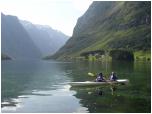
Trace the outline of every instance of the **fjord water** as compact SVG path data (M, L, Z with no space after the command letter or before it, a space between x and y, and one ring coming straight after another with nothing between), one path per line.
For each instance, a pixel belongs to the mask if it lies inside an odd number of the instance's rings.
M2 86L1 93L1 106L2 112L50 112L72 112L101 112L99 113L108 112L146 112L151 112L151 67L150 62L107 62L109 63L101 62L90 62L86 61L80 62L70 62L48 61L34 61L3 61L1 66L2 70L1 79ZM110 86L104 86L99 89L102 90L102 95L98 95L97 88L70 88L70 85L68 85L68 82L75 81L86 81L93 80L96 78L87 75L88 72L98 73L101 72L107 77L108 77L111 71L117 72L118 77L122 79L129 79L129 85L121 85L117 86L115 91L112 93Z

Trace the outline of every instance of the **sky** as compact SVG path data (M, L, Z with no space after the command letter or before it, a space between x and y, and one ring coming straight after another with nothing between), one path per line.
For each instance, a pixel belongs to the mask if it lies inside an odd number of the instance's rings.
M88 8L89 6L92 2L92 0L1 0L0 3L0 11L6 15L12 15L16 16L20 19L22 20L26 20L33 23L33 24L48 25L54 29L58 30L69 36L72 36L74 25L75 27L78 18L83 15Z

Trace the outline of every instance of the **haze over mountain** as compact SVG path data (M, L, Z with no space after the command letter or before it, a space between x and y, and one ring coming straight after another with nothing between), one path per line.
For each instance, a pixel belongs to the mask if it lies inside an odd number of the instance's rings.
M24 28L20 23L19 19L15 16L13 16L1 14L1 49L2 53L7 55L13 59L34 59L41 58L41 56L42 56L40 51L34 43L27 32Z
M42 56L52 55L53 54L62 46L63 46L68 39L68 36L67 36L61 32L53 29L50 27L46 25L35 25L27 21L20 21L21 23L24 27L30 36L36 46L38 47L42 54Z
M106 49L126 49L136 51L143 50L141 51L150 50L151 46L151 2L149 1L94 1L90 6L84 15L83 15L78 19L72 36L66 43L53 57L54 58L62 59L62 58L66 56L69 57L74 57L79 56L83 52L95 50Z
M44 56L51 55L57 51L60 47L64 45L64 44L68 38L69 37L60 32L56 30L53 30L51 27L47 26L39 25L35 25L29 22L20 20L15 16L13 16L1 14L1 25L2 41L2 53L5 55L7 55L13 59L40 59L44 57Z

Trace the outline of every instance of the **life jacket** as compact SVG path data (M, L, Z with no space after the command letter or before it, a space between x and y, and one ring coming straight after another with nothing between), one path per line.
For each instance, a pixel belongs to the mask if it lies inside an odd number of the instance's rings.
M116 75L111 75L110 81L111 80L117 81L116 80L118 79Z
M97 82L99 82L104 80L103 77L104 76L98 75L96 79Z

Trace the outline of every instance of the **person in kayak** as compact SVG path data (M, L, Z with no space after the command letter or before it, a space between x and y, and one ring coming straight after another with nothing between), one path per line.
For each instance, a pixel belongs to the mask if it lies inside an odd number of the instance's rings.
M118 78L115 72L112 72L110 76L110 80L112 81L116 81Z
M105 78L102 73L99 73L97 76L97 77L95 81L97 82L101 82L106 81Z

